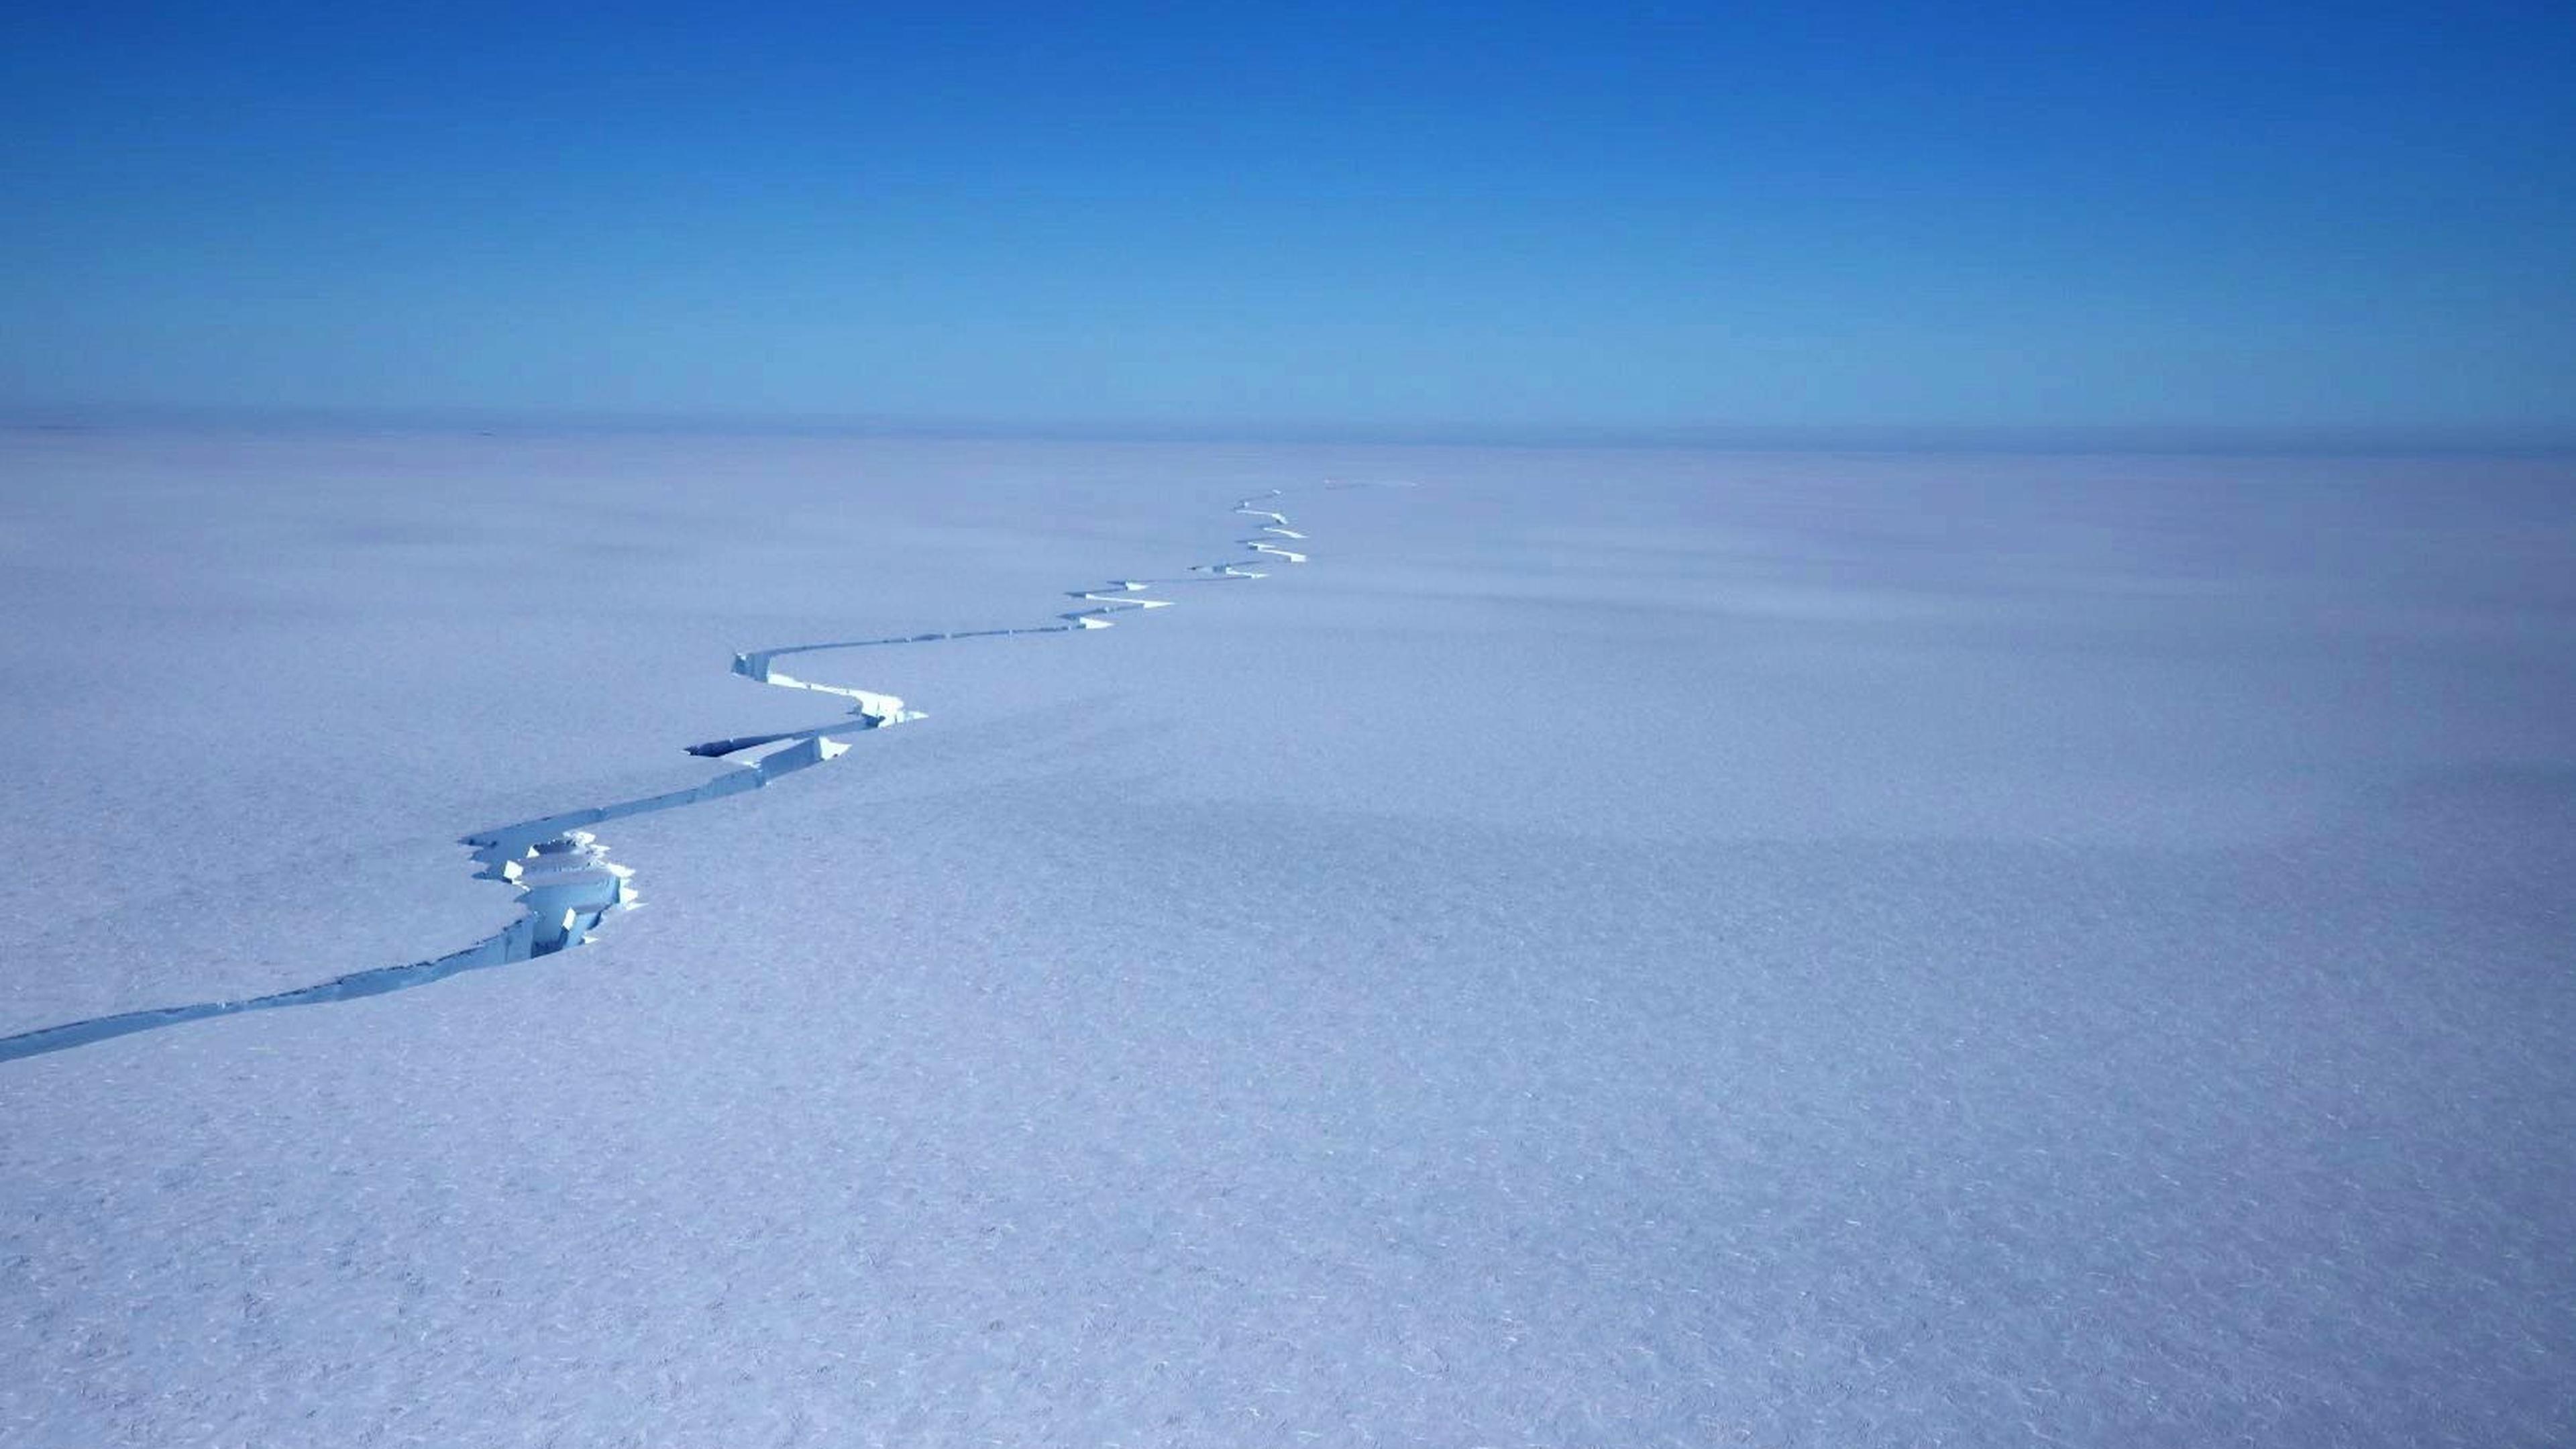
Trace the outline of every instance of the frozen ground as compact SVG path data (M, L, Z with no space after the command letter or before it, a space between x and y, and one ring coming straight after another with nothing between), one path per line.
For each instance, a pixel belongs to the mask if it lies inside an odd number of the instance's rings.
M842 703L729 674L737 648L1049 622L1075 590L1237 555L1235 499L1275 486L1314 560L1255 582L1177 585L1114 629L812 655L810 677L890 692L930 714L768 789L595 827L645 901L579 949L354 1002L231 1016L0 1063L0 1444L1182 1445L2559 1444L2576 1432L2576 521L2564 462L1809 457L627 438L17 434L0 444L0 727L13 744L0 885L0 1036L132 1009L260 994L463 947L517 911L455 841L470 830L716 779L684 744L823 725Z

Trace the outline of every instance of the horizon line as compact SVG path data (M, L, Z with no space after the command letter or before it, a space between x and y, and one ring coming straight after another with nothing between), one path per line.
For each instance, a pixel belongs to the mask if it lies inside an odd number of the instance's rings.
M2551 456L2576 453L2576 425L2419 423L2370 424L2064 423L1764 423L1646 424L1411 422L1291 419L1008 418L418 406L393 407L104 403L0 405L0 431L56 433L146 429L470 432L483 435L652 434L911 438L957 440L1783 452L2106 453Z

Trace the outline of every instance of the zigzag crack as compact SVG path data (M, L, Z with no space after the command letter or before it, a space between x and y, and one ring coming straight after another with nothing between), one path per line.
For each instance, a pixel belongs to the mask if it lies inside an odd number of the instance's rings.
M631 868L608 860L607 848L586 827L621 818L676 809L760 788L848 753L851 745L832 736L916 721L928 717L890 694L796 678L772 666L782 656L837 650L1095 630L1113 627L1113 614L1170 607L1176 600L1139 597L1149 587L1265 577L1229 562L1194 566L1199 578L1119 581L1066 595L1094 606L1061 614L1057 623L794 645L736 653L731 672L761 683L849 699L851 720L799 730L716 740L683 747L688 754L732 762L737 767L696 786L552 815L472 833L461 840L480 867L476 878L510 882L518 891L522 915L490 937L440 957L346 974L312 985L264 995L105 1015L0 1037L0 1063L208 1018L368 997L428 984L462 972L524 961L585 944L610 916L638 906ZM1303 540L1284 514L1254 505L1283 495L1276 489L1238 501L1233 512L1270 520L1263 534ZM1304 564L1308 555L1279 548L1266 538L1240 541L1253 551Z

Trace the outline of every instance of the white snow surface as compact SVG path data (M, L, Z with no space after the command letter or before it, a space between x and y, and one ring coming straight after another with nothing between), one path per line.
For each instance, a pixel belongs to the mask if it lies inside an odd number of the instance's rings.
M826 724L842 704L733 675L738 650L1049 623L1148 579L1173 608L1116 610L1115 627L797 655L795 676L896 696L927 715L765 789L593 827L644 899L581 948L370 999L205 1020L0 1064L0 1445L137 1445L2536 1445L2576 1441L2576 473L2562 460L1855 456L581 435L16 431L0 441L0 729L13 746L0 885L0 1032L282 989L461 948L513 916L511 888L472 876L466 832L715 778L684 744Z

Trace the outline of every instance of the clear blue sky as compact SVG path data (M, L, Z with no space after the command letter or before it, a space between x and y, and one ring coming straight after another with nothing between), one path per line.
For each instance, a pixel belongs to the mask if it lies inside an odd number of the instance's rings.
M1091 6L635 4L552 14L510 5L105 4L18 7L0 52L0 409L181 406L1372 431L1887 426L2576 430L2576 6L2302 5Z

